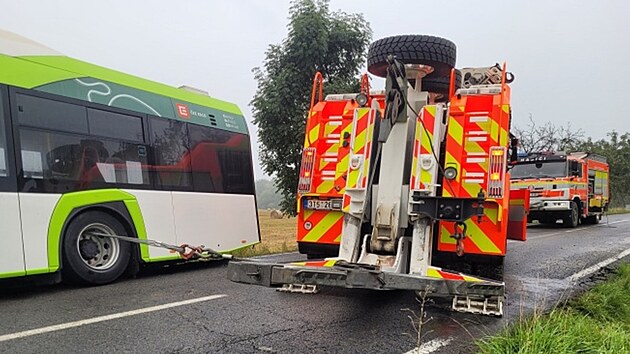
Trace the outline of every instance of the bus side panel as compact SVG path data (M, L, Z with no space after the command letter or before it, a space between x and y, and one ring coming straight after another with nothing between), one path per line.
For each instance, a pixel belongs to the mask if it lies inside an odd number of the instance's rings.
M57 194L31 193L19 193L20 210L24 245L24 254L26 270L27 274L35 274L48 272L49 267L48 252L48 234L51 218L54 210L61 196Z
M19 206L18 193L0 193L0 239L2 243L2 247L0 247L0 278L11 276L16 276L25 275L25 269L22 239L22 231L20 223Z
M176 244L177 240L175 234L175 225L173 213L173 205L171 192L165 191L125 190L136 198L141 211L145 226L148 239L157 240L171 244ZM150 260L163 259L170 258L175 259L179 257L166 249L155 247L148 247Z
M172 192L177 240L178 244L204 245L222 252L228 252L260 242L256 205L254 195L206 193Z

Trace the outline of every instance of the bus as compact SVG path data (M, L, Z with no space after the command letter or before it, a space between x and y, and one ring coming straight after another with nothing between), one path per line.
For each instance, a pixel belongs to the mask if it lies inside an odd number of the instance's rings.
M136 269L143 263L182 259L180 255L168 250L101 236L106 234L158 240L170 244L204 245L222 253L231 252L260 242L250 138L244 116L235 104L219 100L185 87L176 88L129 75L71 58L16 34L0 30L0 279L50 274L57 280L69 280L90 284L107 284Z

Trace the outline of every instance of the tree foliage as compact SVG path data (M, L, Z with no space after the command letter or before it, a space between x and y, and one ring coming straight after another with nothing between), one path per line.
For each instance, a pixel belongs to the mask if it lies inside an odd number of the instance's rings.
M341 91L357 92L359 83L358 75L360 68L364 62L366 49L371 39L371 30L363 15L329 11L329 0L295 0L290 7L288 30L288 37L280 44L269 45L262 68L253 69L258 84L257 91L251 103L253 108L254 124L257 124L261 144L260 161L265 172L275 177L276 186L283 197L281 208L291 214L295 214L295 194L297 187L299 167L304 138L305 121L310 102L312 79L317 71L321 72L324 79L326 91L330 93L330 88Z
M555 124L549 121L541 125L536 123L530 115L528 125L524 127L514 126L514 133L519 140L521 150L527 153L536 152L544 152L549 151L553 152L562 151L575 151L578 146L584 142L584 138L585 132L581 129L574 130L569 122L564 126Z

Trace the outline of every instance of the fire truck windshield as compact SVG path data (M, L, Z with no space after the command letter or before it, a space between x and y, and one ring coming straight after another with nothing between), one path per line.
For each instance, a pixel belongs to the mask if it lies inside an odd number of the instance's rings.
M531 162L519 163L512 168L510 172L512 179L541 178L567 177L567 170L566 161L546 161L544 162Z

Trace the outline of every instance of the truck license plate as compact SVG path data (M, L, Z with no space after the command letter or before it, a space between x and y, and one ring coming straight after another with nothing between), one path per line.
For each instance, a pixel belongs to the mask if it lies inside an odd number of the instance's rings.
M342 203L342 199L331 199L327 200L311 199L306 200L306 209L323 210L341 210Z

